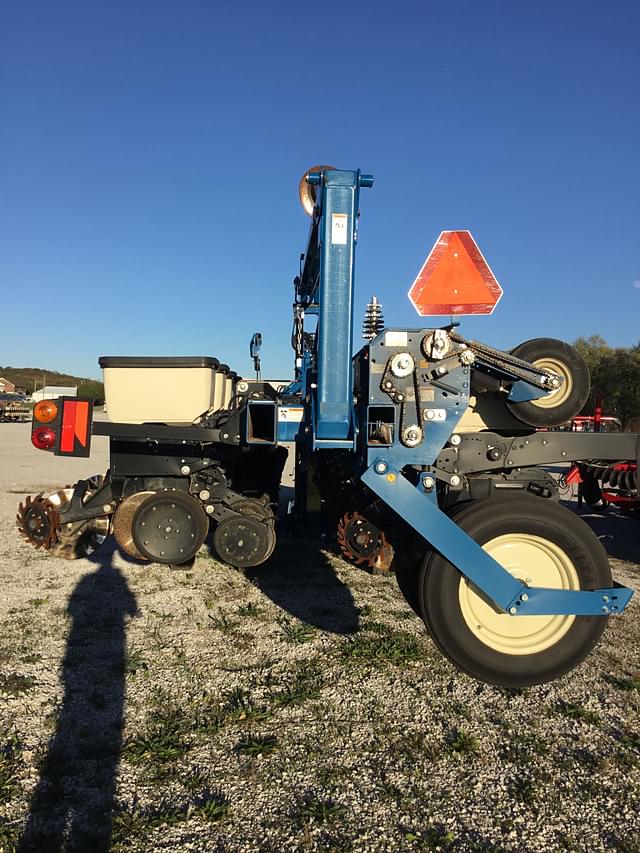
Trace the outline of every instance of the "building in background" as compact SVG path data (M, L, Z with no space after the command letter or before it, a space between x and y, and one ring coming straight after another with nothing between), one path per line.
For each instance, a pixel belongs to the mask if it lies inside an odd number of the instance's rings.
M34 391L32 395L32 399L34 402L38 402L44 399L55 399L64 396L77 396L77 386L46 386L41 389Z
M0 393L16 393L16 387L13 383L8 380L4 378L0 377Z

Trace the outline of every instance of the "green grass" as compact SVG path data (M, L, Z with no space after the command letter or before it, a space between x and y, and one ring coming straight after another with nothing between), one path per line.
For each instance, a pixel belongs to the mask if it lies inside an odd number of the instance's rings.
M9 675L0 674L0 693L16 696L33 688L36 683L36 679L30 676L26 676L13 673Z
M374 632L367 631L359 632L355 635L346 639L341 648L341 654L344 660L356 663L401 665L413 661L420 661L425 659L425 650L419 639L411 633L395 630L383 626Z
M318 663L305 661L295 667L290 680L281 686L280 689L270 694L271 701L278 706L284 706L301 704L308 700L319 698L324 682Z
M249 601L248 603L237 607L236 612L240 617L247 618L252 618L258 620L263 620L269 618L264 609L264 608L257 604Z
M599 715L595 712L588 709L577 703L570 703L563 700L559 700L554 707L555 712L570 719L579 721L594 725L599 724L600 720Z
M549 754L549 745L540 737L534 733L526 733L518 731L510 732L510 737L501 747L499 751L500 758L518 765L527 765L536 761L540 758Z
M190 735L192 730L190 722L182 710L175 706L168 706L164 709L157 709L151 712L148 717L148 725L146 731L129 739L126 743L123 752L126 759L133 764L151 763L156 764L165 764L181 758L191 747Z
M20 764L22 747L17 737L13 735L7 738L0 746L0 804L7 802L19 791L18 771Z
M618 689L625 692L636 691L640 691L640 675L636 674L628 676L624 676L620 677L608 674L603 677L605 681Z
M450 734L447 740L447 745L450 751L459 754L466 754L473 755L479 753L479 741L475 736L462 729L454 729Z
M452 850L455 842L455 836L442 825L437 824L422 830L408 831L404 832L404 840L411 844L413 849L428 851L447 851Z
M277 620L286 641L292 644L304 644L313 640L316 634L315 629L305 623L299 622L293 622L285 617L282 617Z
M136 675L139 671L147 672L149 668L140 651L132 648L133 649L128 650L125 661L124 670L125 674L130 675Z
M222 613L220 615L216 616L208 614L211 626L223 633L230 633L235 627L235 623L230 620L226 614Z
M247 690L238 687L225 694L222 712L226 720L235 722L244 721L256 721L263 720L269 717L271 712L266 707L255 702Z
M297 816L303 823L322 823L331 822L345 815L347 810L345 806L331 798L324 798L312 794L305 797L299 805L296 811Z
M279 744L276 736L261 736L248 734L237 744L236 748L239 753L252 756L263 755L267 755L279 749Z

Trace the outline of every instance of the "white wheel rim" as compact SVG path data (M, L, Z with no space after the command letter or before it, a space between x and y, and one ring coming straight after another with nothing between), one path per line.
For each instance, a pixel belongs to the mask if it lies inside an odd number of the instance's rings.
M462 576L459 586L459 602L462 614L468 628L480 642L498 652L511 655L528 655L541 652L558 643L574 623L575 615L511 616L498 610ZM482 547L513 576L531 586L580 590L580 582L575 566L564 550L551 541L531 534L515 533L497 536Z
M567 366L563 362L549 357L536 360L532 363L537 369L551 372L557 374L564 380L558 389L549 393L544 396L532 401L536 406L546 409L553 408L563 404L571 395L573 388L573 378L571 373Z

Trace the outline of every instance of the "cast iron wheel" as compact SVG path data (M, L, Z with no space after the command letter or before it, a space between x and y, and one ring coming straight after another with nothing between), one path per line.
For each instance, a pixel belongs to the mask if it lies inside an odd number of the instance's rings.
M272 525L263 523L254 517L238 515L224 519L217 526L213 535L213 545L220 559L227 564L237 568L248 568L257 566L265 562L273 552L276 542L275 532Z
M434 552L427 556L422 567L419 584L419 602L421 614L440 649L459 668L481 681L508 687L522 687L550 681L568 672L582 661L595 646L606 626L607 616L511 616L498 610L441 555ZM559 505L532 497L519 495L471 502L453 515L455 522L514 576L532 586L584 590L610 587L612 582L606 552L595 535L574 513Z
M131 525L133 544L142 557L155 562L172 565L179 565L187 562L193 558L204 542L208 529L208 519L198 502L187 494L177 491L163 491L152 494L141 503L133 517Z
M530 363L538 369L551 371L561 376L564 381L558 389L535 400L520 402L506 401L507 407L514 416L529 426L538 427L555 427L567 422L581 411L588 398L590 389L590 376L588 368L583 358L575 348L559 340L546 338L538 338L522 343L511 351L512 355Z

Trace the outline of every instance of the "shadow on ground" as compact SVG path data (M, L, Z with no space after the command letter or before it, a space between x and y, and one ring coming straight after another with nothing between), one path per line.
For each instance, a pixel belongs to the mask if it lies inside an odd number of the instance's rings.
M359 625L359 612L355 605L351 591L337 576L329 554L322 550L319 540L303 539L280 539L274 555L265 565L246 571L245 575L251 582L276 604L291 615L324 631L342 634L357 632Z
M126 659L125 620L137 612L136 600L119 570L113 564L114 547L106 546L91 558L98 568L80 580L70 597L67 610L71 623L62 670L64 694L57 716L55 731L40 767L40 778L32 798L24 832L18 847L19 853L53 853L58 851L104 853L110 849L115 780L121 750L124 712Z
M611 508L603 510L594 509L584 506L581 510L577 510L581 517L591 528L601 541L610 557L636 563L640 562L640 520Z

